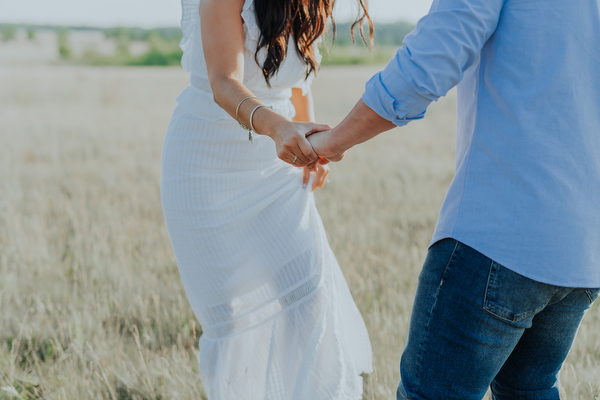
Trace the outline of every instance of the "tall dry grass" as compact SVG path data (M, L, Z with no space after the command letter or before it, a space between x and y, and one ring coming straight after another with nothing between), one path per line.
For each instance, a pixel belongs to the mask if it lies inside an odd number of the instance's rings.
M164 226L159 199L160 152L164 131L177 94L186 84L186 75L179 69L111 69L76 67L0 67L0 399L204 399L197 364L197 343L201 330L187 303ZM426 119L386 134L349 152L344 162L333 166L329 185L318 193L318 204L333 247L370 332L374 350L375 370L365 381L365 399L393 399L399 375L397 364L406 336L416 280L443 196L453 174L454 94L432 106ZM597 305L588 314L562 375L564 399L600 399L600 311ZM340 120L359 97L364 83L377 69L373 67L325 68L313 86L318 120L332 124Z

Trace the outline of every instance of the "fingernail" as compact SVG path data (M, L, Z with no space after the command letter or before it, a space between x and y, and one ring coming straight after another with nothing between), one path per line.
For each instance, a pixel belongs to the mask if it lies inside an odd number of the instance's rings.
M306 189L307 185L307 183L303 183L302 187L304 188L302 189Z

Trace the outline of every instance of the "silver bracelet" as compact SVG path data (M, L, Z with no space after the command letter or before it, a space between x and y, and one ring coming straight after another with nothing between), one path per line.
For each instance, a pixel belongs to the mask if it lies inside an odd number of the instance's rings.
M245 130L251 131L250 130L250 128L249 128L240 122L239 119L238 114L241 104L247 100L254 98L258 99L258 97L254 96L248 96L240 101L237 106L235 111L236 121L238 122L239 126Z
M260 104L255 107L252 111L250 115L249 121L250 125L249 135L249 139L251 143L254 143L254 140L253 133L259 133L254 129L253 122L253 118L254 114L259 108L263 107L267 107L271 109L273 109L273 107L268 105Z

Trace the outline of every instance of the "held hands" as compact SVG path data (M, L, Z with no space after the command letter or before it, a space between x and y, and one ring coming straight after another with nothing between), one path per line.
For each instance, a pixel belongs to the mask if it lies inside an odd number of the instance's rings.
M303 167L303 184L306 189L312 175L314 177L311 190L322 188L326 183L330 170L326 164L330 161L319 156L309 141L309 140L318 141L313 136L320 132L323 133L332 129L329 125L306 122L301 122L289 121L283 126L270 136L275 142L278 157L282 160L297 167ZM335 162L339 160L334 157ZM323 141L320 137L318 140Z
M327 162L319 161L320 164L325 164L331 161L333 162L337 162L342 160L345 154L345 151L336 150L334 144L331 139L332 137L332 133L338 128L334 128L327 131L321 131L310 134L307 138L314 150L318 155L321 159L325 159Z
M288 121L285 125L276 130L270 137L275 141L278 157L282 160L297 167L304 167L303 182L304 186L308 185L311 175L314 176L312 190L322 188L325 184L330 171L326 164L332 161L340 161L344 156L344 152L338 152L330 148L331 146L330 140L332 129L329 125L306 122L300 122Z
M307 139L307 136L314 134L316 132L324 131L332 129L329 125L306 122L297 122L289 121L279 129L276 129L274 134L270 135L275 142L278 157L282 160L297 167L309 166L309 169L316 171L316 167L319 157Z

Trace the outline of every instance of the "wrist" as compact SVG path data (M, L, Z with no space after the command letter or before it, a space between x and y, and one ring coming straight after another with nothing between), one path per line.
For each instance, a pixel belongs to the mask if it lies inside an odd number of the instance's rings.
M269 115L265 115L261 120L260 126L255 120L254 126L258 129L257 133L265 135L271 137L273 140L280 133L285 130L286 127L291 121L277 113L272 110L267 110Z
M328 154L333 155L337 155L342 154L349 150L352 146L348 144L342 134L342 130L335 128L330 131L330 132L327 138L326 146Z

